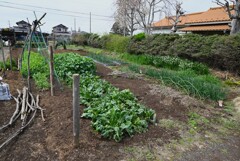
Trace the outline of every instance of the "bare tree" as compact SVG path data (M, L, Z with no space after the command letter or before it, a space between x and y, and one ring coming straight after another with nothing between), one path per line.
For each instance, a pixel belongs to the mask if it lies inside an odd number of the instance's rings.
M152 26L155 16L155 14L160 12L164 12L168 9L169 5L173 3L173 0L136 0L138 1L137 10L136 10L138 14L137 19L138 24L140 25L146 34L151 34L151 30Z
M173 26L171 30L174 34L177 30L177 26L179 22L180 23L181 22L180 18L184 13L184 12L182 8L182 2L177 1L174 3L170 5L173 7L169 7L169 12L166 14L169 15L168 18ZM175 13L175 15L171 14L172 9Z
M232 35L236 34L240 32L240 0L222 0L225 2L223 2L220 0L215 0L214 2L223 7L225 7L230 19L232 20L231 25L231 30L230 34ZM232 5L229 4L232 3Z
M119 25L124 29L124 35L127 35L127 30L129 31L131 36L132 36L135 30L137 30L138 24L135 17L136 17L136 5L137 1L135 0L116 0L115 6L116 4L117 8L117 9L115 13L115 21L119 23Z
M155 15L157 13L163 12L167 10L169 6L169 4L173 4L174 1L177 1L175 0L116 0L117 10L115 15L116 19L121 25L126 26L126 23L130 31L131 36L138 26L138 29L142 29L147 34L151 34L151 30Z

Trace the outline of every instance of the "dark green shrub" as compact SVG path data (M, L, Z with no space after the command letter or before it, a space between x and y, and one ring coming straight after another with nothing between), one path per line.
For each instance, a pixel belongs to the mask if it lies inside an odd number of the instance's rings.
M222 70L228 70L232 72L236 72L236 73L240 74L240 34L239 34L235 36L221 36L217 41L216 40L212 46L212 50L210 56L210 57L212 61L208 64L212 63L210 64L214 67L216 67Z
M129 42L130 38L129 37L125 37L118 35L111 34L108 42L106 42L106 49L111 51L118 52L122 53L127 51L127 49Z
M135 41L141 41L146 38L145 33L140 33L136 35L134 35L132 39Z
M84 34L79 34L73 35L72 40L72 44L80 46L79 45L85 46L86 45L88 45L88 40L90 36L90 34L86 34L88 33Z
M102 49L106 49L106 45L108 41L109 42L111 38L109 34L107 34L103 35L100 39L100 44Z

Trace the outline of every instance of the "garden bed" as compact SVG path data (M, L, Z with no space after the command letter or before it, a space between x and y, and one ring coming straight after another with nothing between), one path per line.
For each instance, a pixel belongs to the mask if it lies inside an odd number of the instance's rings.
M118 143L112 140L102 138L100 134L96 133L91 126L91 120L81 118L80 123L80 147L76 149L73 148L72 141L72 89L65 86L62 92L59 88L56 92L56 96L50 97L50 91L39 91L34 86L32 94L40 94L40 104L45 110L46 121L42 122L40 115L29 128L5 149L0 152L0 158L4 160L94 160L149 160L164 159L172 156L162 156L155 151L161 148L175 140L179 140L184 137L179 131L178 127L167 128L159 124L155 125L150 125L148 131L141 134L137 134L132 137L127 137ZM221 108L214 109L210 107L211 102L203 102L170 88L159 85L153 80L149 80L144 78L124 73L117 73L103 65L97 64L97 75L111 83L113 85L121 89L130 89L142 104L155 110L157 115L157 122L164 119L169 120L174 120L176 124L180 122L184 124L183 130L188 131L189 117L189 112L197 112L208 119L218 114L224 117L228 117L226 113ZM7 77L4 81L10 85L11 94L16 95L17 93L16 89L22 89L23 85L26 85L26 81L22 79L18 72L7 71ZM9 102L0 102L0 124L5 123L15 110L14 100ZM0 135L1 143L7 136L13 132L14 126ZM240 149L238 144L240 141L239 137L235 137L236 149ZM239 155L232 155L236 159L240 159ZM223 155L216 151L215 155L219 156ZM83 111L84 106L81 106L81 114ZM231 155L230 151L228 155ZM205 139L210 140L210 138Z

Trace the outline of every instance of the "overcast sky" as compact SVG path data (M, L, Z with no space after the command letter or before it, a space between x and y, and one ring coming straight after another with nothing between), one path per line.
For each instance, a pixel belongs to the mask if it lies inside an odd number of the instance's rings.
M74 29L74 18L75 16L77 29L80 27L81 31L85 31L89 32L90 28L90 20L89 15L91 11L92 15L92 32L101 34L109 32L114 22L113 16L115 9L114 4L113 6L115 0L4 0L0 0L0 16L1 14L0 23L0 28L8 27L10 21L10 26L15 26L17 21L23 20L27 21L27 17L31 23L35 18L33 12L30 10L35 10L38 17L40 17L44 12L48 12L47 13L46 17L41 21L46 23L42 27L43 32L51 32L53 26L55 26L59 24L63 24L69 28L69 30ZM210 0L183 0L183 8L187 13L203 11L207 10L211 7L217 6ZM44 8L50 8L75 12L79 13L60 12L55 10L43 9ZM156 14L156 18L160 18L160 16ZM32 5L30 6L24 6L22 5ZM37 6L41 8L32 7Z

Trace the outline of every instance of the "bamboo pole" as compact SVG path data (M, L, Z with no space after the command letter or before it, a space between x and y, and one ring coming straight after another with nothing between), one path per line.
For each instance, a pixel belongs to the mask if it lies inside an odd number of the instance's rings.
M73 77L73 126L74 146L76 149L79 145L79 139L80 123L80 111L79 104L80 106L79 100L80 102L79 91L79 81L80 79L79 74L74 74Z
M49 61L50 69L50 77L51 91L51 96L54 96L54 64L53 51L53 47L51 46L49 46L50 56L50 63Z

